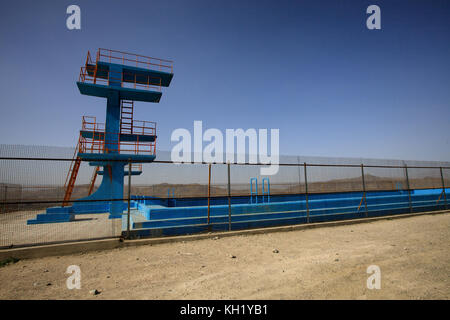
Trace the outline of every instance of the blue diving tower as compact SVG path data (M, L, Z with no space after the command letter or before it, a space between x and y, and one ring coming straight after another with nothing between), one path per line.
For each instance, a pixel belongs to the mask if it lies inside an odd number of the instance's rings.
M156 122L142 121L133 119L134 101L158 103L162 97L161 87L169 87L173 77L173 62L168 60L160 59L113 50L99 48L94 61L89 51L85 63L81 68L77 85L81 94L98 97L106 98L106 118L105 123L98 123L95 117L83 116L78 143L66 180L64 201L61 207L48 208L46 214L39 214L35 220L28 220L28 224L71 221L75 214L109 212L111 218L121 218L126 205L122 200L124 196L124 176L129 174L136 175L142 173L142 163L152 162L156 156ZM94 169L88 196L74 201L72 206L69 205L80 165L82 161L87 161ZM102 181L98 189L92 193L97 175L102 176ZM127 172L129 160L133 163L131 172Z

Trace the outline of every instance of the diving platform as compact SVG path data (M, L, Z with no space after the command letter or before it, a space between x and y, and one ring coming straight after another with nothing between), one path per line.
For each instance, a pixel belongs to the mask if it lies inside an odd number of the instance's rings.
M158 103L161 99L162 93L158 91L152 90L139 89L123 87L116 87L113 89L119 91L119 98L122 99L137 101ZM78 88L81 94L92 96L107 98L112 88L108 85L99 84L95 83L83 82L77 82Z
M121 132L115 133L105 132L106 124L97 122L96 117L88 116L83 116L82 121L82 129L80 130L78 156L82 160L89 161L90 166L106 166L108 161L120 161L125 163L131 160L133 163L146 162L152 162L156 157L156 123L149 121L133 120L131 127L126 133Z
M133 176L138 176L142 174L142 171L133 171L132 169L131 174ZM129 175L129 171L125 170L124 172L124 176L128 176ZM98 175L102 175L104 174L104 170L103 172L102 170L97 172Z
M119 133L119 137L120 141L131 142L139 142L137 141L146 142L154 142L158 136L154 135L132 134ZM80 134L83 138L89 139L93 139L97 140L104 141L105 137L105 132L98 132L82 130L81 129Z
M110 219L120 219L127 204L123 202L124 190L124 177L142 174L142 163L148 163L154 161L156 157L156 122L135 120L133 116L134 112L134 101L159 103L162 96L161 87L169 87L173 77L173 61L114 50L99 48L94 59L89 52L83 66L81 67L77 86L81 94L106 98L106 117L104 123L98 123L95 117L84 116L77 146L66 178L64 199L61 207L48 208L45 214L38 215L36 219L27 221L31 224L73 221L74 214L110 212ZM90 166L95 166L87 197L75 200L71 199L79 169L82 161L87 161ZM102 181L99 187L93 192L97 175L102 176ZM131 170L128 169L131 160Z
M90 166L94 166L105 165L101 162L116 161L126 163L131 160L132 163L142 162L149 162L153 161L156 157L156 155L135 154L131 154L125 153L126 154L116 153L78 153L78 157L82 160L89 161Z
M117 69L119 66L122 67L123 73L123 81L131 83L137 82L138 83L145 83L149 81L148 85L155 85L165 87L169 87L174 74L162 71L147 69L140 67L127 66L119 65L114 63L110 63L102 61L97 61L97 78L108 79L110 69ZM86 69L89 76L94 77L96 65L94 64L87 64Z
M81 67L79 79L77 83L80 93L87 95L108 98L112 89L119 92L119 99L148 102L159 102L162 96L161 87L168 87L172 81L173 75L173 61L133 54L120 51L100 48L97 52L95 61L93 61L89 51L88 53L85 66Z

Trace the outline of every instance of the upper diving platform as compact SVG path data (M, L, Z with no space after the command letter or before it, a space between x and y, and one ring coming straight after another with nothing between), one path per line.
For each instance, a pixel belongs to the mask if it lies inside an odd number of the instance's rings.
M85 66L81 67L79 79L77 86L82 94L101 97L107 97L111 89L119 91L120 99L149 102L159 102L162 95L161 91L161 87L168 87L173 77L173 63L172 61L107 49L100 48L97 52L95 61L93 61L89 51L87 56Z

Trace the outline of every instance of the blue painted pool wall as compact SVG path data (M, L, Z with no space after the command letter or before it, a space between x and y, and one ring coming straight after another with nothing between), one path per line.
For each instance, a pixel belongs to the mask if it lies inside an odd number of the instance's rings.
M210 231L228 230L228 212L227 197L211 199L213 203L210 208L210 225L206 225L207 221L207 206L204 205L208 198L182 199L177 199L177 207L167 207L167 199L149 199L136 197L135 204L139 213L148 221L132 223L133 228L138 236L159 235L172 235ZM271 196L271 203L249 204L250 197L240 197L232 198L232 230L259 227L306 223L306 202L303 195L289 195L287 196ZM309 194L309 214L310 222L322 222L366 217L365 205L361 202L362 192L350 192L352 193L328 194ZM393 191L391 192L367 192L367 216L372 217L405 213L410 212L408 191ZM431 190L411 190L412 212L419 212L445 209L443 197L439 197L443 189L435 189Z

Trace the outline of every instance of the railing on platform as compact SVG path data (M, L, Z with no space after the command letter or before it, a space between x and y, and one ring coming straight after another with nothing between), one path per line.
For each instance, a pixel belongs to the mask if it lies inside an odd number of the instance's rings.
M133 134L142 135L156 135L156 122L148 121L137 120L133 120Z
M82 131L92 132L92 137L83 137L82 132L80 135L78 145L78 152L83 153L94 153L98 154L103 153L111 153L116 152L126 154L139 154L156 155L156 142L143 141L138 138L141 136L156 136L156 122L149 121L135 120L133 122L132 132L136 137L137 141L124 141L120 138L128 134L120 133L115 133L105 132L105 124L97 122L95 116L82 116ZM105 143L107 135L109 141Z
M94 153L98 154L107 153L133 154L156 155L156 142L140 141L138 135L136 141L124 141L120 139L121 135L120 133L96 132L94 130L92 138L83 137L80 133L79 144L79 153ZM105 138L107 135L110 141L105 142Z
M96 117L92 116L83 116L82 119L82 130L87 131L105 132L105 125L104 123L100 123L96 121Z
M156 134L156 122L151 121L137 120L133 120L132 131L134 135L155 136ZM101 133L105 133L105 123L101 123L96 121L96 116L82 116L82 131L91 131Z
M85 65L88 69L88 67L92 67L94 66L96 62L92 60L91 55L89 50L87 54L86 63Z
M173 73L173 61L130 53L115 50L100 48L97 52L97 62L102 61L106 62L132 66L143 68L151 70L158 70L164 72Z
M90 67L81 67L80 69L79 82L85 83L98 84L108 86L112 83L120 84L120 87L161 92L161 78L153 77L152 76L133 73L129 73L124 71L119 72L106 69L99 68L96 66L91 71Z
M142 172L143 168L142 169L142 164L140 163L132 163L131 166L132 171L137 171Z

